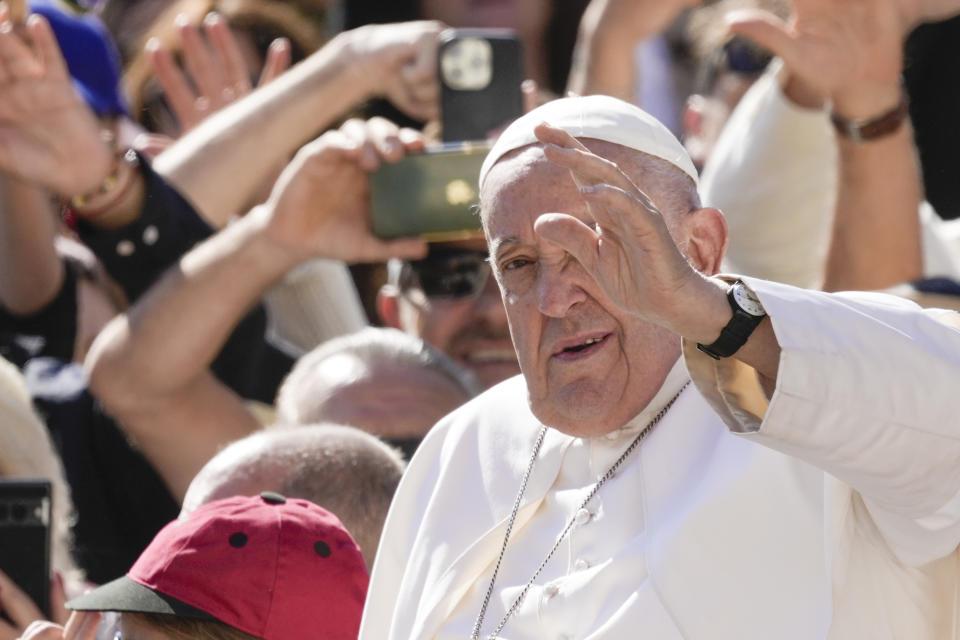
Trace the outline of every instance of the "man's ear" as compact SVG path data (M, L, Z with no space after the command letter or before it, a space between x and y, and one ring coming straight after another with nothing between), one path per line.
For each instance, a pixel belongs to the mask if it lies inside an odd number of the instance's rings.
M384 284L378 292L376 302L376 307L380 322L385 326L394 328L401 329L399 302L399 292L396 286L391 284Z
M699 271L708 276L715 275L719 270L728 244L728 230L726 221L721 211L715 208L710 207L699 209L687 214L688 218L686 222L688 242L684 253L692 265Z

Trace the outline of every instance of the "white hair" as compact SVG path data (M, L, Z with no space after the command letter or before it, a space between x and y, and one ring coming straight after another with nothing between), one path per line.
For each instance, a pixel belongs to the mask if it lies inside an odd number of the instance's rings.
M423 341L396 329L368 327L354 333L331 339L301 357L280 386L275 404L279 421L297 424L314 421L314 417L301 415L299 408L299 396L306 391L313 392L310 380L318 366L324 361L336 355L351 355L367 363L387 362L413 370L422 369L435 371L452 382L469 399L481 392L481 387L472 374L443 353Z

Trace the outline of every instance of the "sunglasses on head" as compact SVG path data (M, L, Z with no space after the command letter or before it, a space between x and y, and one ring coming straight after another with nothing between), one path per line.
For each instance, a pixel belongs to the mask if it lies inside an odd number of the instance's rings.
M419 287L428 298L441 299L462 299L479 295L485 286L490 273L487 251L483 250L440 248L432 247L425 258L405 263L405 277L401 280L404 288Z

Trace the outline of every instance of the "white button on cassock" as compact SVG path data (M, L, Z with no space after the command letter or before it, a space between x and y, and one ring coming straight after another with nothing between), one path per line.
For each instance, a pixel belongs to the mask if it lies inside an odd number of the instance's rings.
M555 584L547 584L544 589L544 596L547 598L551 598L555 596L559 593L559 587Z
M585 508L580 508L575 515L575 524L578 526L582 526L589 522L592 517L590 511Z
M577 560L574 564L574 569L578 571L584 571L590 567L590 563L586 560L581 558Z

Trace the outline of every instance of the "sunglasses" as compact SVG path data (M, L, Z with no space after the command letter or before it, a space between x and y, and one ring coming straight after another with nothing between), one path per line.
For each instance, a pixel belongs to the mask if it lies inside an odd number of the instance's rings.
M772 58L770 53L752 42L740 36L735 36L726 42L722 50L727 69L732 72L749 75L762 73L767 67Z
M733 73L748 77L758 75L764 72L772 59L772 54L747 39L740 36L733 36L721 47L715 50L700 69L695 84L698 93L706 95L713 89L716 82L721 73Z
M426 258L405 263L401 283L404 288L419 287L428 298L454 300L465 299L479 295L485 286L491 271L488 259L488 252L484 250L455 249L431 247Z

